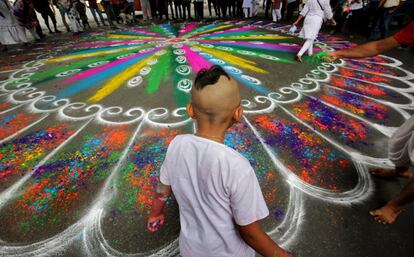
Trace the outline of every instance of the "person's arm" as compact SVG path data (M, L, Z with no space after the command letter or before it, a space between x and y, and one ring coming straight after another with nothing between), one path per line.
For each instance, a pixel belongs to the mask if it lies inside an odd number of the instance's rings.
M328 53L328 58L332 61L336 60L340 58L361 58L366 57L375 56L382 53L394 48L400 46L399 42L392 36L385 39L371 42L351 48Z
M257 221L245 226L238 226L239 232L244 241L258 253L265 257L293 257L280 247L261 229L260 225Z
M294 21L293 26L295 26L305 17L303 15L299 15L299 16L295 22Z
M296 26L306 15L309 11L309 7L307 3L306 3L299 15L297 19L293 24L293 26Z
M165 185L160 182L159 181L153 193L153 198L151 212L147 222L147 227L149 231L154 232L158 230L160 226L164 224L165 217L164 216L163 210L165 206L165 204L168 198L171 194L172 193L171 186L169 186Z

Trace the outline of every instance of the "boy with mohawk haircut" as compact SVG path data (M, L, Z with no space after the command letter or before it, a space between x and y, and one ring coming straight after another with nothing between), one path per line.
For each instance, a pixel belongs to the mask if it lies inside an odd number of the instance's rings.
M160 171L160 180L154 193L151 213L148 219L147 226L150 231L155 232L164 222L163 208L167 199L173 192L179 206L181 230L179 240L180 250L182 257L255 257L255 251L266 257L284 257L291 256L276 244L261 228L258 221L266 217L269 213L254 171L247 159L234 150L224 145L225 133L231 126L242 118L243 110L240 105L241 99L239 86L236 80L231 77L219 66L212 66L209 70L203 69L197 74L191 93L191 103L187 105L187 111L190 117L197 121L198 129L196 134L178 135L169 145L165 159Z

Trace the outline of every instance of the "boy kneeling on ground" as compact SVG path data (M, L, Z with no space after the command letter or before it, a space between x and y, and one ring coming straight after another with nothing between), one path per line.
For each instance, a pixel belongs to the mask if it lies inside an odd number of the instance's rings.
M234 150L224 145L225 132L235 123L241 119L243 111L240 105L241 99L239 86L236 80L232 78L219 66L214 66L207 70L203 69L197 75L191 94L191 102L187 107L188 115L197 121L198 129L195 135L189 134L176 136L169 146L165 159L160 171L160 181L154 193L152 208L147 225L149 230L155 232L164 222L163 208L166 200L173 192L179 206L181 230L179 240L180 252L183 257L251 257L256 256L254 250L266 257L280 257L291 256L276 244L261 228L258 221L268 216L269 212L253 169L247 159Z

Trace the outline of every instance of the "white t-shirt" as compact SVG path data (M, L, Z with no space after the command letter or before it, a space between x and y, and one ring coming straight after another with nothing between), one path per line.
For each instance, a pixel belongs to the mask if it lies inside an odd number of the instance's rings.
M350 6L350 10L358 10L363 8L363 2L364 1L360 0L360 2L355 2L349 1L350 3L349 8Z
M170 185L179 206L181 231L179 241L181 256L186 257L254 257L255 253L243 240L239 234L235 224L242 225L247 225L266 217L269 213L254 171L247 159L234 150L220 143L193 135L180 135L175 138L168 147L167 154L160 171L160 179L163 184Z

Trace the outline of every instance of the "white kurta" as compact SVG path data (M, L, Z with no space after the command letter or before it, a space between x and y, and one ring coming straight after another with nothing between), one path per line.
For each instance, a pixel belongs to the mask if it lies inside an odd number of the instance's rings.
M314 40L316 39L321 28L324 18L332 19L333 15L331 7L329 3L329 0L309 0L305 5L303 9L300 14L305 17L303 27L299 34L301 38ZM319 1L320 5L319 6L318 2Z
M389 159L397 166L403 166L414 165L414 116L409 119L398 129L396 131L390 139L388 149L389 155Z
M1 44L5 45L9 45L21 43L25 43L29 41L26 35L24 28L21 26L19 24L16 17L12 14L12 8L8 0L0 0L0 40Z
M253 0L243 0L243 2L242 7L244 8L248 8L252 9L253 5Z

